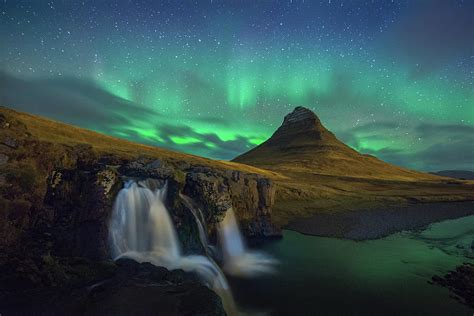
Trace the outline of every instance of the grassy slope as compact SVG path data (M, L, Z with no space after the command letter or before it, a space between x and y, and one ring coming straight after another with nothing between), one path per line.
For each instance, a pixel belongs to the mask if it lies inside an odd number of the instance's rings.
M28 132L42 141L65 145L87 144L92 146L95 151L100 154L114 154L120 157L127 158L131 158L141 156L154 157L166 160L172 163L175 161L186 161L194 165L209 166L220 169L238 170L245 172L262 174L267 176L278 177L275 173L250 166L232 162L211 160L201 157L132 142L127 140L112 137L85 129L51 120L38 116L15 111L4 107L0 107L0 114L11 117L23 123L27 126Z
M463 201L474 201L474 181L460 181L447 178L430 179L396 180L335 176L304 172L284 172L289 180L283 181L276 179L278 188L274 210L274 219L275 223L282 226L288 223L293 218L309 216L318 212L353 211L351 210L370 209L412 203Z
M323 212L377 207L391 202L399 204L414 200L419 201L445 201L474 200L474 181L463 181L440 177L407 170L405 175L397 178L395 172L401 168L384 163L379 160L382 169L391 166L390 173L394 174L393 180L386 176L378 177L376 171L369 177L349 177L338 174L325 174L317 169L312 171L304 166L296 166L292 168L290 163L282 167L264 166L273 170L268 170L234 162L212 160L200 157L136 143L104 135L88 130L0 107L0 114L13 118L25 124L29 133L43 141L61 145L90 144L98 154L105 154L109 153L128 158L142 156L156 157L172 163L185 161L193 165L207 166L219 169L240 171L261 174L274 180L277 184L277 193L273 216L275 222L280 225L284 225L294 217L308 216L316 212ZM338 157L327 157L327 164L331 164L330 160ZM367 159L376 159L369 156Z

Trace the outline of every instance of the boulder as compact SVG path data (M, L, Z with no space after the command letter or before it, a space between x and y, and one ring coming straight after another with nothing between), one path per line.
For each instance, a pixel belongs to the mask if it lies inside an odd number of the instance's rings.
M100 275L88 280L83 277L82 282L72 286L57 286L29 291L21 291L14 293L0 292L0 309L6 314L85 315L226 315L219 296L205 286L200 284L195 276L180 270L170 271L162 267L157 267L149 263L138 263L129 259L122 259L110 266L109 273ZM66 274L72 271L61 271Z

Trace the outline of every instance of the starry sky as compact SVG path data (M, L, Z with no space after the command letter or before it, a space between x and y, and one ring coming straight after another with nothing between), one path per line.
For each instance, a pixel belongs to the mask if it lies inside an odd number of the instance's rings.
M311 108L337 137L355 149L398 165L428 171L447 169L474 169L474 24L474 1L450 0L396 0L254 1L249 0L209 1L130 1L80 0L47 1L0 0L0 105L41 115L119 137L217 159L230 159L264 141L282 122L283 116L299 105Z

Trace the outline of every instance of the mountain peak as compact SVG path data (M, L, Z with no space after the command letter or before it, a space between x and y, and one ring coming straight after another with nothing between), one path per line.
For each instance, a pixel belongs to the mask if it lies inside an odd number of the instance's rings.
M290 113L285 116L282 124L276 131L273 136L283 135L287 135L287 136L291 134L300 138L297 134L306 133L310 132L310 135L315 133L318 135L313 135L315 138L320 139L322 133L326 133L327 131L316 114L311 110L305 107L298 106ZM307 135L302 137L309 136Z
M311 110L302 106L298 106L290 113L286 115L281 126L266 141L237 157L233 161L287 174L297 174L304 179L311 179L316 175L362 178L376 178L404 180L417 178L427 178L427 176L419 173L394 166L367 155L363 155L338 140L334 134L325 128L315 113ZM333 190L330 185L328 190ZM345 191L347 187L341 190Z
M302 122L307 123L319 125L321 124L319 119L315 113L309 109L301 106L298 106L290 113L285 116L284 119L282 126L287 126L296 124L300 125Z
M263 143L258 147L267 146L275 146L281 149L286 148L286 149L296 147L310 147L333 146L334 144L339 147L340 143L334 135L324 127L316 114L311 110L302 106L298 106L290 113L285 116L282 124L273 134L268 140Z
M316 157L322 155L322 153L343 153L343 155L354 155L354 151L342 143L329 131L324 127L316 114L311 110L305 107L298 106L290 113L285 116L282 125L275 131L271 137L261 144L248 152L236 157L235 161L251 164L253 163L265 165L271 161L272 163L297 164L304 160L306 165L310 161L317 161Z

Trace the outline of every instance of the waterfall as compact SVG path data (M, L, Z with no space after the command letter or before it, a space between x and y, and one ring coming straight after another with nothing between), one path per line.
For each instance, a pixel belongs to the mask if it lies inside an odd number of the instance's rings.
M231 207L226 213L224 220L219 225L218 231L220 243L223 254L224 265L223 268L227 273L238 276L253 276L261 274L274 272L274 267L277 263L277 261L271 257L261 252L247 250L238 226L233 209Z
M247 250L238 226L233 209L231 207L226 213L224 220L219 224L218 231L224 265L224 270L228 273L237 276L255 276L261 274L274 272L274 266L277 261L261 252L251 251ZM209 244L206 230L204 217L201 210L197 207L192 199L185 195L180 193L180 197L184 202L186 206L192 213L196 221L199 233L200 240L210 260L217 254L216 248Z
M190 210L192 214L195 219L198 229L200 241L205 250L208 257L216 256L216 251L215 247L210 244L208 240L207 232L206 223L204 216L200 208L196 207L192 199L186 195L180 193L179 195L188 209Z
M205 284L214 290L221 298L226 312L230 315L236 313L236 307L227 281L223 273L213 260L205 256L195 255L183 256L174 226L164 202L166 195L166 185L161 189L156 181L149 180L139 182L129 181L119 193L114 204L109 233L111 242L111 249L114 260L125 257L133 259L139 262L149 262L158 266L163 266L169 269L181 269L197 273Z
M180 258L181 251L177 236L172 222L162 201L166 195L166 185L162 190L157 189L153 190L149 188L147 182L142 182L138 183L131 181L125 184L125 188L120 191L116 199L113 212L110 232L112 241L112 255L116 258L126 256L130 253L150 253L159 254L160 261L167 262L172 262Z

